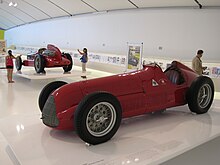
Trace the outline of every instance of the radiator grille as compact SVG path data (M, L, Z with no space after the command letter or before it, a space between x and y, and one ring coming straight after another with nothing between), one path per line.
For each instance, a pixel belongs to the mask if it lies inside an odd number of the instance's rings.
M57 127L59 125L59 121L56 114L56 110L54 98L53 96L49 96L49 97L46 102L42 111L42 119L44 124L51 127Z

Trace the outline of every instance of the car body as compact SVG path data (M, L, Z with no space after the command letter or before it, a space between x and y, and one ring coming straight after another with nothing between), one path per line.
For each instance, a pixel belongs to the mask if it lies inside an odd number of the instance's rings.
M72 65L73 63L70 54L66 53L61 53L61 51L56 46L49 44L48 43L47 48L40 48L37 53L33 54L27 55L27 59L22 61L21 57L19 55L16 59L16 66L17 70L21 70L22 66L30 66L35 67L35 69L37 73L43 73L45 72L44 68L57 67L63 67L65 73L71 70L72 69Z
M210 78L203 76L199 76L191 69L179 62L173 61L171 66L167 70L163 72L159 65L155 64L145 65L141 70L100 78L76 82L68 84L64 82L53 82L44 87L39 97L39 105L42 112L42 119L44 124L50 127L63 130L68 129L75 129L81 139L90 144L98 144L109 140L116 132L120 124L122 118L126 118L141 115L146 113L160 111L172 107L184 105L188 103L190 110L198 114L206 113L210 107L212 103L214 92L214 86L212 81Z

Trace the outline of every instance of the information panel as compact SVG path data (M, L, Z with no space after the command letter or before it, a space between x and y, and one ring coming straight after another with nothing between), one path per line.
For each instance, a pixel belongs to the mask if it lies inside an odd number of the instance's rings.
M1 54L6 52L6 41L4 40L0 40L0 52Z
M136 70L141 69L142 61L143 44L143 43L138 44L128 43L128 49L127 58L126 67L126 71Z

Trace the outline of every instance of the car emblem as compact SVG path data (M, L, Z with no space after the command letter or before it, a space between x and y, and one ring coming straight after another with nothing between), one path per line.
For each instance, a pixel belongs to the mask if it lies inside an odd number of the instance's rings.
M152 81L152 86L158 86L159 85L153 78Z

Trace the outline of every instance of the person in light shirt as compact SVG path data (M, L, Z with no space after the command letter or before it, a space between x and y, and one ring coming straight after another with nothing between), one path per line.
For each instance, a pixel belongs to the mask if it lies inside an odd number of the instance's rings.
M208 67L203 67L202 64L202 60L201 59L203 55L203 50L198 50L197 53L197 55L193 58L192 63L192 68L198 75L202 75L203 71L204 70Z

